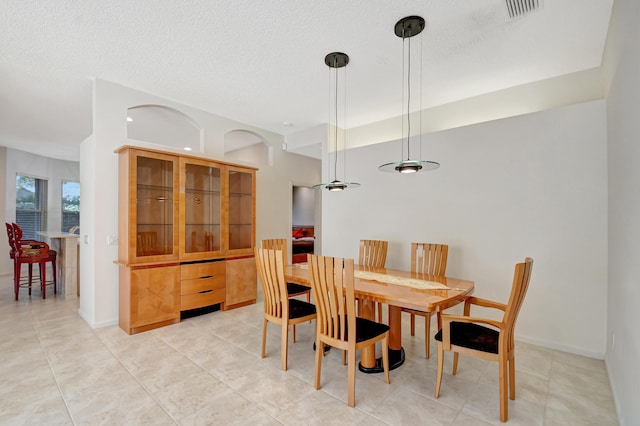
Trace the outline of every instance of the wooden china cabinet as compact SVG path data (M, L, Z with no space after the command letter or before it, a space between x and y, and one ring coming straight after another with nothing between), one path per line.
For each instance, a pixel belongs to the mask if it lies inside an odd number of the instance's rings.
M119 325L127 333L132 334L178 322L182 312L219 304L224 311L256 302L257 280L253 252L255 237L255 174L257 169L192 156L170 153L139 147L124 146L116 150L119 155L119 245L118 249L119 279Z

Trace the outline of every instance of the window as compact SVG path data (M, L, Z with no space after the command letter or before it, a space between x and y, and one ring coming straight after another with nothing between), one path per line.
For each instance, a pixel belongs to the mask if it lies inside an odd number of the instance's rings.
M47 180L41 179L28 176L16 175L16 223L23 229L23 239L38 239L41 237L35 233L39 231L46 231L47 215Z
M80 183L71 181L62 181L62 224L61 228L64 233L74 227L79 227L80 203Z

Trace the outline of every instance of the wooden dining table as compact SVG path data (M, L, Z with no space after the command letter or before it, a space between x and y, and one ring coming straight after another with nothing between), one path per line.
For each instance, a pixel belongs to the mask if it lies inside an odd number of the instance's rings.
M362 317L371 319L375 318L374 306L375 302L387 304L389 308L388 315L388 324L390 328L389 347L389 356L390 369L395 369L404 363L405 355L402 346L402 332L401 309L405 308L430 312L437 312L456 305L461 302L474 291L474 282L462 279L438 276L385 268L377 268L355 265L355 277L354 281L355 295L359 302L359 310ZM310 273L306 262L285 266L285 277L287 281L311 287ZM359 369L366 373L375 373L382 372L382 366L381 359L375 359L375 345L362 350ZM441 288L437 289L423 288L436 286ZM425 285L421 285L421 281L426 281Z

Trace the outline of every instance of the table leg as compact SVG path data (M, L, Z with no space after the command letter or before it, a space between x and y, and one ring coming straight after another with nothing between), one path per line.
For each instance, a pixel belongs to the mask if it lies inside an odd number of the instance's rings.
M396 306L389 305L389 325L390 329L389 346L389 369L392 370L402 365L405 360L405 354L402 345L401 314L401 308ZM359 367L360 371L367 373L379 373L383 372L382 362L381 358L375 359L375 345L369 348L363 349L361 355L361 361Z
M376 364L375 351L375 344L370 346L362 349L361 352L361 356L360 369L364 368L367 369L375 368ZM358 307L359 315L364 318L374 320L375 316L375 303L371 301L359 299L358 302Z

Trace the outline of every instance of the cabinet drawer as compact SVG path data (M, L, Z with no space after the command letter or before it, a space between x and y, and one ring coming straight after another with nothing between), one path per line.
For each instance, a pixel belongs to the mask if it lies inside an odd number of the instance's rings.
M225 275L225 261L220 261L216 262L201 263L187 264L181 264L181 279L184 280L189 279L206 278Z
M181 280L181 295L187 295L199 293L210 290L217 290L221 289L225 287L225 275L219 275L217 276L213 276L210 278L205 278L185 279Z
M182 295L181 300L181 311L199 308L216 304L220 303L224 303L225 299L225 291L223 287L222 289L218 289L205 293L198 293L186 295Z

